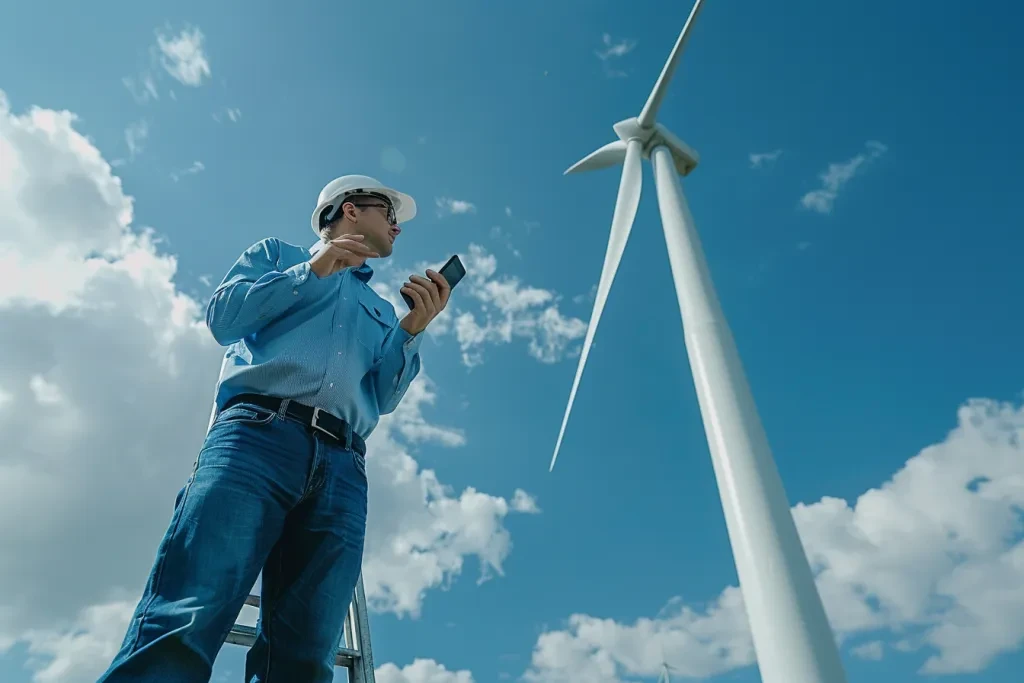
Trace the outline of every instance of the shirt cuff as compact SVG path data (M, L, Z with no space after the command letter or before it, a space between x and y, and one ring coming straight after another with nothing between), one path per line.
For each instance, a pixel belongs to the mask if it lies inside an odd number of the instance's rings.
M422 340L423 332L414 336L408 333L405 329L398 325L396 331L396 341L402 345L404 351L408 354L414 353L418 351Z
M286 269L285 272L291 279L293 286L296 286L304 283L313 275L309 261L304 261Z

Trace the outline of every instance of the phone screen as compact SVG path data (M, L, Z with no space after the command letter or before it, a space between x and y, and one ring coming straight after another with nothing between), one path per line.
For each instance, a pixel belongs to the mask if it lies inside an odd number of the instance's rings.
M459 258L457 254L451 257L438 272L448 283L450 288L454 288L461 280L465 276L467 271ZM414 301L406 294L402 291L401 296L410 310L414 308Z
M466 271L458 255L454 255L439 272L445 279L452 289L465 276Z

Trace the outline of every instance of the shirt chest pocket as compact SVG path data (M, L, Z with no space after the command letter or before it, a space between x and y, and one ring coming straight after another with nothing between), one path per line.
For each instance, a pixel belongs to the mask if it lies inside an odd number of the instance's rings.
M356 340L371 354L374 364L379 360L383 352L383 345L393 325L393 321L384 309L377 303L360 298L355 313L355 324Z

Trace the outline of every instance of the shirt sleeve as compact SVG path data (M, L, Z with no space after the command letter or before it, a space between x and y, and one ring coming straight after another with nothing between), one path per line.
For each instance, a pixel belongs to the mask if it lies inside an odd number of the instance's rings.
M418 375L420 368L419 350L423 334L412 336L397 323L386 344L385 349L377 369L376 385L379 411L381 415L388 414L395 410L408 389L413 379Z
M279 246L274 239L265 239L251 246L236 261L215 291L207 307L206 319L207 325L216 341L224 347L256 332L300 302L303 294L310 289L302 287L310 280L312 271L307 260L283 270L277 270Z

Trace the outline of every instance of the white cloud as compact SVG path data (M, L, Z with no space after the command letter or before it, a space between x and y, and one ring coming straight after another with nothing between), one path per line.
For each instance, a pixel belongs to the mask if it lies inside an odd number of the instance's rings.
M33 375L29 381L29 387L34 398L37 403L42 406L57 406L65 403L65 399L59 387L40 375Z
M559 297L552 291L523 284L516 276L496 277L497 259L479 245L471 244L462 258L467 270L465 292L450 312L453 322L454 333L462 351L464 364L471 367L483 361L482 347L486 344L506 344L517 338L526 340L530 355L541 362L550 363L558 362L571 352L570 343L583 337L586 331L586 323L580 319L563 315L558 307ZM471 311L467 299L475 300L477 308Z
M608 33L602 34L602 48L596 51L597 56L603 61L620 58L632 51L636 45L636 41L631 39L624 39L616 40Z
M145 141L148 137L149 131L148 123L143 119L128 126L125 131L125 139L129 152L130 158L134 160L135 157L143 151L143 146Z
M750 167L753 169L757 169L762 167L775 161L782 155L782 149L777 149L770 152L762 153L751 153L749 156Z
M512 276L497 276L497 259L482 246L472 243L459 255L468 273L454 292L448 306L428 327L428 334L437 340L453 334L461 350L463 363L469 367L479 365L484 359L483 348L490 344L507 344L517 339L526 341L529 354L541 362L554 363L579 350L571 343L585 335L587 323L577 318L565 316L558 308L560 298L555 292L522 284L519 278ZM372 285L376 291L395 305L400 314L407 309L398 292L408 276L406 270L394 269L390 281L383 278ZM439 270L444 262L424 263L415 264L411 272L423 273L427 269Z
M83 609L74 621L64 629L34 630L25 634L24 641L27 647L29 667L34 671L33 683L67 683L92 681L104 670L117 652L134 608L134 603L127 601L117 601ZM432 659L416 658L413 662L401 668L391 662L375 668L375 677L378 683L474 683L474 678L469 670L453 671ZM245 620L254 625L254 619Z
M137 77L123 77L122 82L138 104L145 104L152 100L159 100L157 81L162 72L168 74L183 85L197 87L201 85L205 78L210 78L212 74L208 58L203 47L204 36L198 28L186 27L176 35L172 35L167 28L156 31L156 43L150 46L148 50L147 66L141 69ZM239 109L228 109L226 115L233 121L237 121L241 113ZM168 90L171 100L178 100L174 90ZM214 114L215 120L221 121L221 114Z
M521 489L516 489L513 496L512 505L513 510L524 513L535 514L539 513L540 509L534 497L533 497L525 491Z
M573 297L573 302L577 304L582 304L586 302L592 303L595 299L598 286L596 282L586 294L578 294Z
M240 120L242 113L239 108L226 108L221 112L216 112L212 114L214 120L219 123L223 122L227 120L234 123Z
M999 655L1019 649L1024 643L1024 499L1024 407L972 399L959 409L957 427L941 442L922 450L886 483L861 495L854 505L829 496L814 504L794 506L793 513L816 574L818 586L834 629L856 655L866 658L882 657L887 647L903 652L921 652L921 672L930 675L980 672ZM527 680L546 683L586 680L598 683L617 683L627 677L655 675L663 654L684 676L705 677L753 664L754 657L739 589L729 586L704 609L690 609L675 598L661 616L625 624L586 615L571 615L566 628L544 633L537 642Z
M83 608L71 623L60 627L29 630L21 636L28 649L28 668L34 671L33 682L38 683L69 683L76 681L94 680L109 664L119 648L135 606L132 601L122 600Z
M199 29L186 27L179 33L173 36L162 31L157 32L157 46L160 52L160 62L166 72L183 85L197 87L201 85L204 78L211 77L211 70L208 58L203 47L204 35Z
M410 664L401 669L391 662L375 669L375 678L378 683L475 683L472 674L469 670L451 671L432 659L417 658Z
M34 108L15 115L0 91L0 271L0 328L12 333L0 335L0 386L5 399L0 415L0 531L0 586L0 649L21 641L28 646L37 680L76 683L94 680L122 638L125 621L140 593L179 487L185 480L202 441L222 352L204 327L200 303L175 288L176 258L160 252L152 235L133 226L133 202L99 151L75 127L77 120L71 113ZM373 606L402 615L419 615L427 591L457 579L467 557L480 560L482 580L499 573L512 545L503 519L521 506L522 495L510 491L512 501L468 488L458 492L445 486L434 471L420 469L409 447L426 439L452 446L465 441L458 430L431 425L424 416L437 391L424 373L395 413L386 417L370 439L368 465L371 489L364 581ZM58 227L65 239L54 249L51 235Z
M122 82L138 103L143 104L151 100L158 100L159 97L154 78L150 73L144 72L137 80L129 77L123 77Z
M409 443L419 443L431 441L450 447L464 446L466 442L463 430L429 423L422 414L422 406L433 406L436 401L435 384L426 374L422 373L409 388L401 406L401 410L396 412L394 417L384 418L388 420L394 420L394 424L385 425L396 431Z
M831 212L839 190L857 174L863 170L869 162L875 160L887 151L887 147L882 143L875 141L870 141L866 144L867 150L856 155L845 162L829 164L827 170L820 175L823 187L805 194L801 199L801 204L804 208L824 214Z
M602 35L602 47L594 52L602 63L606 77L624 77L628 74L620 69L614 67L613 63L632 51L636 45L636 41L631 39L614 40L610 34L606 33Z
M464 200L454 199L446 197L440 197L435 199L435 203L437 207L439 216L472 213L476 213L476 206L471 202Z
M880 641L871 641L862 645L852 648L852 653L859 658L872 661L879 661L883 658L884 652L884 644Z
M184 176L197 174L205 170L205 165L200 161L194 161L188 168L178 171L171 172L171 177L174 182L178 182Z

